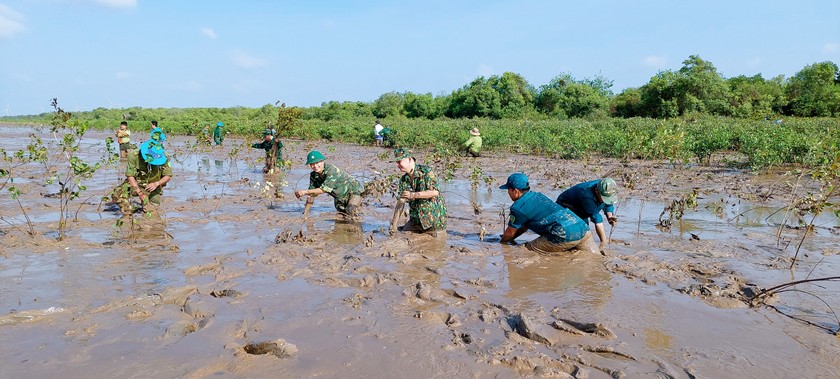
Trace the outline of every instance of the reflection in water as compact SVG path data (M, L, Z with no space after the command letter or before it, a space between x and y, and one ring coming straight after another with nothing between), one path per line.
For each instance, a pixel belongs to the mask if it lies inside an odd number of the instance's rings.
M658 329L646 328L644 331L644 339L646 347L655 350L665 352L671 351L672 341L673 337L665 333Z
M446 233L440 233L436 238L430 234L424 234L408 232L401 232L389 239L383 246L386 251L394 255L400 262L399 271L404 274L413 282L422 283L430 285L434 288L440 288L441 271L446 264Z
M577 304L584 304L594 308L599 308L605 304L612 295L610 285L610 275L603 266L600 255L584 252L576 252L558 256L540 256L537 262L521 266L515 262L515 257L508 253L504 255L508 270L510 289L507 296L514 298L520 298L545 293L560 293L564 297L570 296Z
M329 241L344 245L357 245L363 243L363 235L361 225L357 222L353 222L336 220L332 232L326 235L325 238Z
M124 241L128 242L128 251L131 260L130 271L125 273L122 279L129 280L131 285L137 287L137 291L141 293L161 293L173 275L165 271L174 267L179 248L173 241L172 237L165 229L165 224L161 218L144 216L133 217L121 226L120 235Z

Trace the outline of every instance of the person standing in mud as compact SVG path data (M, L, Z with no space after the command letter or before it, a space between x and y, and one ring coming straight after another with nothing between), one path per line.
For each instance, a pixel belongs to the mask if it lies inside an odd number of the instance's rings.
M381 124L379 119L375 120L374 130L375 144L377 146L382 146L383 138L381 134L381 132L384 128Z
M314 150L308 154L306 163L312 170L309 187L307 190L298 190L293 193L298 199L308 195L304 211L304 218L308 217L309 211L315 199L318 195L326 193L333 197L336 210L351 219L357 218L361 201L362 185L348 173L331 164L325 163L326 158L321 152Z
M603 222L604 220L600 213L603 212L607 219L610 225L614 226L617 222L617 217L614 215L615 211L614 203L617 192L617 184L612 178L604 178L577 184L566 190L558 196L556 203L570 210L583 220L591 220L595 225L595 229L600 242L599 247L603 252L609 242L605 232Z
M117 141L119 145L120 155L121 158L126 158L127 156L130 145L130 130L127 129L127 121L122 121L119 126L119 128L116 132Z
M502 185L499 189L506 189L513 203L510 208L509 222L501 237L501 243L513 243L515 239L529 229L541 236L525 244L527 249L543 253L555 253L576 250L588 251L597 253L587 222L582 219L569 210L552 201L542 193L531 191L528 176L523 173L514 173L508 177L506 184Z
M429 232L436 235L438 231L445 232L447 222L445 200L441 194L437 176L429 166L417 164L414 155L408 150L400 148L394 150L396 166L404 174L400 179L398 189L399 197L397 205L397 211L401 210L403 203L407 202L409 206L409 219L399 230L417 232Z
M263 173L271 172L276 166L282 165L282 149L283 145L281 141L276 137L271 129L266 129L262 131L263 141L259 143L252 144L251 147L264 149L266 154L265 161L265 165L263 169Z
M130 200L134 195L139 198L144 209L149 204L160 205L163 193L163 189L173 176L172 169L166 156L163 144L165 136L160 129L154 128L150 134L150 139L141 144L139 148L129 152L125 174L127 179L112 191L112 202L118 205L125 215L134 212Z
M482 145L482 139L478 128L472 128L469 132L471 136L462 146L463 149L467 155L474 157L479 157Z
M224 130L223 132L224 123L220 121L220 122L217 123L215 128L213 132L213 138L216 145L216 146L220 146L223 144L224 136Z

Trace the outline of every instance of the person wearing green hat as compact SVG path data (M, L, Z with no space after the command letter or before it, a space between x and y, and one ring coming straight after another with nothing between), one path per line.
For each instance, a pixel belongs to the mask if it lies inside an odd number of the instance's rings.
M398 208L402 207L400 202L407 202L409 206L409 218L401 230L419 232L430 232L434 234L438 231L445 231L447 223L446 216L447 211L445 201L440 191L440 186L437 176L429 166L417 164L414 155L408 150L400 148L394 150L394 159L391 161L396 163L398 170L403 173L398 186L399 197L398 202Z
M262 131L263 141L259 143L252 144L251 147L264 149L266 154L265 161L265 165L263 169L263 173L271 172L277 166L282 165L283 158L282 157L282 150L283 144L274 134L271 129L266 129Z
M112 202L118 205L123 213L128 214L132 213L133 209L130 202L131 197L138 196L144 209L148 204L160 205L163 193L163 188L171 180L173 173L164 149L165 134L158 128L154 128L150 134L150 140L143 142L138 149L133 150L128 153L127 165L125 173L127 179L112 191Z
M510 208L510 214L508 224L501 237L501 243L513 243L515 239L528 230L538 233L540 237L526 243L527 249L543 253L554 253L578 250L597 252L587 222L583 220L572 212L552 201L540 192L531 191L528 176L523 173L514 173L508 177L506 184L502 185L499 189L506 189L513 203Z
M616 182L610 178L604 178L577 184L566 190L558 196L556 203L572 211L579 217L585 220L590 219L595 225L595 229L600 242L599 249L604 250L609 242L605 232L603 222L604 220L600 213L603 213L610 225L615 225L617 221L614 204L616 200L617 188Z
M215 128L213 132L213 137L214 141L217 146L221 146L223 142L224 138L224 132L222 128L224 127L224 123L220 121L220 122L217 123Z
M316 196L326 193L333 197L336 210L352 219L358 217L359 206L361 205L361 197L362 187L360 183L348 173L331 164L325 162L326 158L321 152L314 150L307 154L306 164L312 169L308 190L298 190L294 192L296 197L308 196L303 214L306 219Z

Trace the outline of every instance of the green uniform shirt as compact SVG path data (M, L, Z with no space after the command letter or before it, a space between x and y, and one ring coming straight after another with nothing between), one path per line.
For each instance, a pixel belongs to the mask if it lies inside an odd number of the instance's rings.
M345 212L349 200L352 195L360 195L362 190L361 184L348 173L331 164L325 163L322 173L311 172L309 189L319 188L334 198L334 203L338 211Z
M446 227L446 206L442 193L437 196L429 199L416 199L407 201L410 207L409 216L410 221L416 225L420 225L423 230L431 229L436 230L444 230ZM438 180L435 174L429 166L421 165L416 165L413 180L408 174L404 174L399 181L398 193L405 191L416 192L430 190L436 190L440 191Z
M223 142L224 138L224 133L222 127L218 126L216 126L213 132L213 134L214 142L218 145L219 145Z
M139 150L132 150L128 155L125 175L134 177L141 186L153 182L160 180L164 176L173 176L172 169L168 160L165 164L158 166L151 165L141 160Z
M463 148L468 149L468 151L474 154L479 154L482 146L482 138L479 136L472 136L463 144Z
M254 148L260 148L265 150L266 155L267 159L271 154L271 150L275 142L277 143L276 157L275 158L278 162L283 160L282 155L282 150L283 144L279 139L272 141L266 141L264 140L260 143L252 144L251 147Z
M145 192L144 186L149 183L157 181L166 176L172 177L173 175L169 160L163 165L157 166L151 165L141 160L138 148L128 152L125 175L134 177L142 191ZM114 200L119 202L121 208L129 209L130 206L129 201L131 197L136 196L128 180L125 180L111 192L115 198ZM149 202L160 205L163 189L167 184L162 184L153 191L147 194Z

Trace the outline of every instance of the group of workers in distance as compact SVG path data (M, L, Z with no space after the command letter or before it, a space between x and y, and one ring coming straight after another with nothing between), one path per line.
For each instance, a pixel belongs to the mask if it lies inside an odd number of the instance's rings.
M605 219L611 225L616 225L615 205L618 188L616 182L610 178L597 179L577 184L563 191L554 202L542 193L531 190L529 178L525 173L518 172L510 175L500 189L505 189L512 202L506 226L500 237L500 243L515 244L514 240L529 230L540 236L524 244L527 249L543 253L554 253L576 250L592 252L604 251L608 240L603 224ZM392 161L402 175L399 179L394 217L390 229L444 236L447 226L447 208L437 175L430 166L419 164L411 150L396 147ZM164 150L165 135L157 126L157 121L152 121L150 139L142 143L138 149L127 151L126 180L113 190L112 200L125 213L134 212L129 201L132 196L139 196L143 206L149 204L160 205L163 188L172 179L172 170ZM315 197L326 193L333 198L335 207L341 216L350 220L358 220L362 200L363 185L349 173L330 163L322 152L314 150L307 154L305 163L312 169L308 189L293 192L297 198L305 197L304 218L308 217ZM266 169L282 159L282 145L274 130L266 129L263 133L263 141L251 146L266 150ZM480 156L481 141L478 129L474 127L470 132L471 137L463 146L465 153L474 157ZM409 218L400 228L395 225L405 203L409 205ZM381 124L377 120L374 139L377 145L382 146ZM595 245L589 225L590 220L594 223L600 246ZM118 139L124 135L117 131Z

